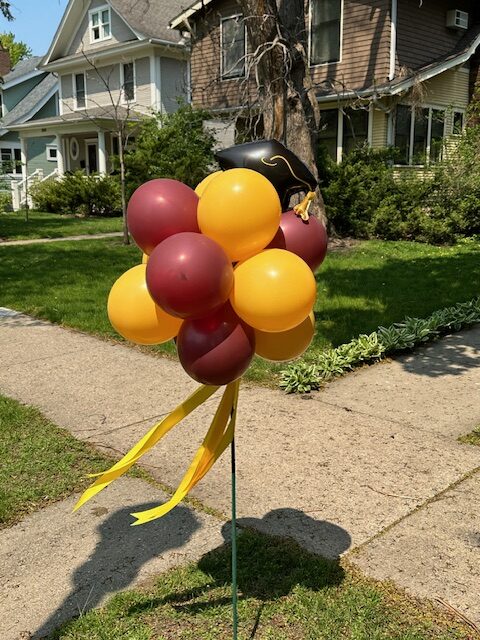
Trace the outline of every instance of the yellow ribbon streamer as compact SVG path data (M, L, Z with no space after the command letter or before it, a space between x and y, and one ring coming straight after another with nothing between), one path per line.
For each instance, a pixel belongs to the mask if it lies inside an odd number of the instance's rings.
M302 220L307 221L309 216L308 213L311 203L315 198L315 192L310 190L302 201L302 202L294 206L293 209L296 214L301 216Z
M98 474L92 474L91 477L97 477L97 479L82 495L74 507L75 511L106 487L113 481L122 475L130 469L132 465L136 462L147 452L179 422L210 397L218 390L219 386L207 386L203 385L198 389L168 415L158 423L118 462L105 472Z
M145 511L130 514L137 519L132 525L134 526L144 524L165 515L181 502L195 485L204 477L231 442L234 436L239 386L239 381L235 381L227 386L214 418L205 438L175 493L167 503Z
M239 388L240 381L236 381L227 385L218 408L205 438L172 498L166 503L157 507L141 512L132 514L136 519L133 525L143 524L163 516L176 506L200 480L204 477L233 439L235 427ZM91 474L96 480L81 496L74 508L75 511L115 480L126 472L166 434L185 417L217 391L218 386L202 386L167 416L153 427L122 459L105 472L98 474Z

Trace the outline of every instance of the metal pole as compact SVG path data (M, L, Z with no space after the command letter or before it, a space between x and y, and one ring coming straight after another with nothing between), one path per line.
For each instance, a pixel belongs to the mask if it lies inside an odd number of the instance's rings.
M233 438L231 445L231 476L232 498L231 536L232 558L232 602L233 624L233 640L237 640L238 628L238 598L237 575L237 550L236 527L236 466L235 445L235 441Z

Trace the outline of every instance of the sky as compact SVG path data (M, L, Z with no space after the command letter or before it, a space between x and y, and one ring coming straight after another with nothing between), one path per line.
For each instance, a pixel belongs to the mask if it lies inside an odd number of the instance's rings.
M60 21L68 0L11 0L12 12L15 18L14 22L9 22L0 15L0 32L13 32L17 40L25 42L32 50L34 55L42 55L46 53Z

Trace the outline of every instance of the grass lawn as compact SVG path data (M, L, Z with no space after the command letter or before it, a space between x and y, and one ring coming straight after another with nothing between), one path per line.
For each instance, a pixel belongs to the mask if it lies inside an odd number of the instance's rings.
M470 299L479 294L480 268L480 246L476 243L467 243L449 247L438 247L410 242L366 241L346 250L331 251L317 275L318 297L315 310L317 323L316 337L306 357L314 357L316 352L328 346L341 344L360 334L373 331L380 325L388 325L409 316L423 317L440 308ZM109 290L116 278L131 266L140 262L142 253L134 245L124 247L119 239L58 243L30 246L0 247L0 306L7 306L61 324L104 336L117 337L109 323L106 312L106 302ZM282 366L258 360L250 370L249 379L269 380ZM173 354L175 346L171 343L154 349Z
M76 490L84 489L91 483L91 479L86 478L86 474L103 471L111 464L111 460L97 452L90 446L77 440L65 431L52 424L37 410L0 395L0 527L10 525L28 513L66 496Z
M18 212L0 213L0 241L5 240L33 239L38 238L55 238L79 235L87 235L103 233L122 231L122 219L118 217L108 218L85 218L33 211L29 212L29 222L25 221L25 212Z
M308 553L291 541L268 537L252 531L247 531L239 536L239 639L245 640L466 640L473 637L469 629L426 603L409 598L394 588L365 578L344 562L328 561ZM173 570L159 577L150 588L128 591L113 597L103 609L93 611L66 624L49 637L59 640L226 640L231 639L230 576L229 546L210 552L197 563Z
M459 437L458 439L461 443L473 445L480 446L480 425L473 430L473 431L468 434Z

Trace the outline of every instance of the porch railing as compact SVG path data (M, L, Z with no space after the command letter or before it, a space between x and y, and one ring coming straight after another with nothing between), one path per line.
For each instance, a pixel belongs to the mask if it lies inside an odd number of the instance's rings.
M14 211L17 211L25 206L28 201L28 206L32 207L33 204L30 192L32 185L38 182L43 182L52 179L57 179L60 175L57 167L49 174L45 177L43 169L39 168L27 177L19 180L12 180L11 184L12 200L12 206Z

